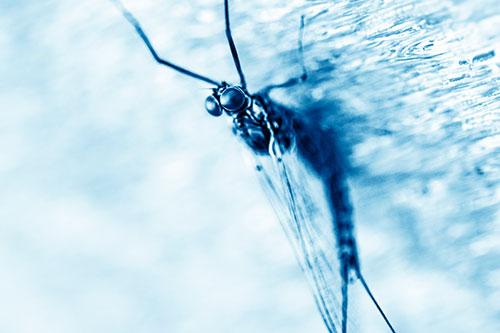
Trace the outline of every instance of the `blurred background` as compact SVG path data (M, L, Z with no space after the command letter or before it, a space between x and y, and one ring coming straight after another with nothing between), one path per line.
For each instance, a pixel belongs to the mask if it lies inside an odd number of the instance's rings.
M305 280L240 143L232 136L229 120L209 117L203 105L210 86L157 65L131 26L108 1L5 1L0 2L0 332L326 332ZM275 93L276 100L300 110L304 102L324 100L340 106L342 117L332 117L326 125L336 128L343 137L351 167L350 177L360 253L365 277L399 332L500 332L500 89L500 5L497 0L306 1L230 0L233 33L251 92L301 74L296 50L300 16L305 14L304 57L311 78L301 86ZM165 58L214 79L238 82L224 33L223 0L129 1L124 3L137 16L159 53ZM352 316L362 332L387 332L370 303L360 301Z

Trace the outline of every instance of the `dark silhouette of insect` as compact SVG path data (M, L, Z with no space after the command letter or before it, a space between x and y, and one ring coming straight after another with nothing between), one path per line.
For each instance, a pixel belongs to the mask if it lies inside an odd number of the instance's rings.
M316 289L315 300L329 332L347 332L348 286L351 280L358 279L381 314L391 332L396 332L371 292L360 270L356 241L353 230L352 213L348 187L345 181L346 175L339 154L339 150L335 148L335 136L330 131L324 130L311 119L305 119L288 109L272 101L269 97L269 93L272 89L290 87L306 80L307 76L303 60L302 37L304 26L304 16L301 17L298 48L303 74L298 78L293 78L281 84L269 86L260 92L253 94L248 92L244 75L231 32L228 0L224 0L225 22L225 31L234 63L240 79L239 85L230 84L223 81L219 82L179 66L160 57L152 45L137 19L123 5L119 0L111 0L132 25L158 63L171 68L183 74L210 84L214 86L212 94L205 100L205 108L210 115L218 117L225 113L233 119L233 132L245 142L253 152L259 155L267 155L273 158L278 167L292 212L289 215L300 225L300 217L293 211L296 204L296 194L292 187L286 165L281 156L293 147L302 160L321 178L325 186L333 218L332 226L337 248L337 254L340 270L342 300L340 305L341 319L336 318L323 291L326 282L324 270L333 270L322 252L316 260L311 259L309 253L304 254L303 270L311 270L311 277ZM302 230L297 229L300 238ZM259 165L258 170L263 171Z

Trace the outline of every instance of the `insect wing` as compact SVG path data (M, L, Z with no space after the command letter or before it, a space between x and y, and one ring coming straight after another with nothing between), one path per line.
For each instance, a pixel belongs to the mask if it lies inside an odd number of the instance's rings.
M293 151L284 154L280 159L267 156L257 156L257 167L259 180L278 217L279 221L291 244L297 259L308 280L313 292L315 301L329 332L341 332L342 310L340 266L338 260L336 242L333 232L332 217L326 201L322 183L309 172L299 160Z

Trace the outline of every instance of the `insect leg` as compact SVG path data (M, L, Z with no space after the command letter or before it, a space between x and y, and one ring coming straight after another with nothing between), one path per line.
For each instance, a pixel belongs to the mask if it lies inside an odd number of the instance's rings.
M301 77L301 81L305 81L307 78L307 72L304 61L303 44L302 39L303 41L303 34L305 23L304 25L304 20L305 18L303 14L301 17L299 32L298 44L298 48L299 58L302 67L303 73Z
M308 76L304 61L303 46L303 33L305 25L304 21L305 19L304 15L302 15L301 18L299 30L298 45L298 55L299 59L302 69L302 75L297 78L292 78L280 84L272 85L265 88L263 92L268 94L272 90L276 88L284 88L296 85L296 84L304 82Z
M133 26L140 37L144 42L152 55L156 61L160 64L171 68L181 73L189 76L209 83L218 87L221 83L209 78L199 74L193 72L189 70L179 66L169 61L162 59L158 54L152 45L149 39L142 28L139 22L131 12L124 7L123 3L119 0L109 0L114 4L116 8L120 11L127 21Z
M224 0L225 18L225 24L226 28L225 31L226 35L230 48L233 59L234 62L240 78L241 86L245 91L246 89L246 83L238 55L235 44L232 37L230 25L229 14L229 9L228 0Z

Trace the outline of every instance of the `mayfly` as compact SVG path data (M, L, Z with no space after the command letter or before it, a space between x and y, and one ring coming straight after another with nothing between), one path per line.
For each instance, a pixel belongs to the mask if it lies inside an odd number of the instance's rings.
M217 81L177 65L160 57L135 16L118 0L111 0L136 31L156 61L183 74L210 84L214 87L211 95L205 100L205 108L210 115L218 117L225 113L233 119L233 131L254 153L258 161L257 170L271 200L283 207L287 207L284 212L277 211L284 230L291 242L298 260L312 285L316 303L329 332L348 332L348 288L350 283L358 279L392 332L396 332L370 290L361 272L352 219L352 208L339 152L334 147L332 135L270 99L269 94L272 89L293 86L307 79L302 53L302 35L304 28L304 16L301 17L299 33L299 53L303 74L298 78L293 78L281 84L270 86L252 95L247 89L246 81L231 32L228 0L224 0L225 32L233 60L240 79L239 84L230 84L224 81ZM308 197L299 191L305 186L301 175L289 166L300 161L307 165L320 179L327 198L327 207L331 216L325 224L324 218L320 223L312 222L314 214L311 210L314 205ZM264 167L266 161L272 165Z

